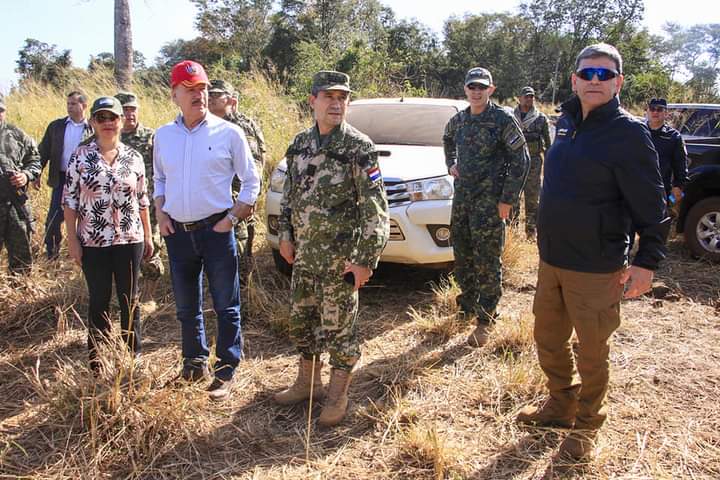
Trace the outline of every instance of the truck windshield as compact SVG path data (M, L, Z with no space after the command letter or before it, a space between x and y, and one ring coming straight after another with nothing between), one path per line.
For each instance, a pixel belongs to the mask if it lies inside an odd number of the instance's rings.
M681 134L689 136L708 137L720 137L720 109L671 108L669 111L669 117L671 125L678 130Z
M442 138L445 126L451 117L458 112L454 106L446 105L423 105L398 103L396 104L374 104L350 105L347 117L348 123L370 137L375 144L392 144L434 146L442 146Z

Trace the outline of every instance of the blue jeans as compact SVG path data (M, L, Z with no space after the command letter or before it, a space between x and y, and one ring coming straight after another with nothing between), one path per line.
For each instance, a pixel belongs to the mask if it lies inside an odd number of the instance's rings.
M173 289L175 297L177 317L181 324L182 338L182 354L185 361L206 362L209 356L202 310L203 302L203 271L206 272L214 309L217 315L217 330L215 376L223 381L231 379L242 355L242 344L237 250L234 232L215 233L210 225L198 230L187 232L175 224L175 233L165 237L168 253Z
M59 172L59 186L52 188L51 201L45 224L45 232L44 239L47 255L50 260L56 258L59 254L60 246L62 242L62 234L61 227L64 221L64 216L63 212L62 199L66 176L66 172Z

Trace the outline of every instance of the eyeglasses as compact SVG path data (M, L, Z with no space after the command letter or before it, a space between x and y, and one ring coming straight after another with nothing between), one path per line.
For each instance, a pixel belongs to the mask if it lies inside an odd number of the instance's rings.
M576 71L576 75L583 80L590 81L596 76L598 77L598 80L602 82L610 80L618 76L619 74L617 71L610 69L599 67L598 68L592 67L588 67Z
M649 106L648 109L651 112L662 112L666 111L666 108L661 106Z
M467 85L467 88L474 91L477 90L483 91L488 89L489 87L488 85L476 84L469 84L471 85Z
M120 116L110 113L99 113L94 115L94 118L97 123L113 122L117 120Z

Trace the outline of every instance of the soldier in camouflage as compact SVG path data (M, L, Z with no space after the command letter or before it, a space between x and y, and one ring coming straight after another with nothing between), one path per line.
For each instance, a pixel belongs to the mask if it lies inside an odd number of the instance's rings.
M286 153L288 167L283 193L279 223L280 253L287 262L293 265L290 334L300 353L298 377L293 385L274 396L278 403L287 405L311 398L322 398L325 394L321 379L321 364L319 357L323 350L329 351L332 369L330 382L324 406L318 422L323 426L337 425L345 415L348 403L347 392L352 376L351 372L360 355L357 333L358 291L369 279L389 236L389 219L387 202L374 146L369 138L344 121L350 93L349 78L344 72L320 71L314 77L309 101L317 124L297 135Z
M544 153L551 145L548 119L543 113L536 109L534 103L535 93L533 87L527 86L522 89L519 99L519 105L514 109L514 114L522 129L527 145L530 156L530 168L523 193L525 202L525 230L528 239L533 240L536 234L536 222L540 188L541 188L541 175ZM513 211L515 217L519 216L519 201Z
M145 165L149 199L153 197L153 144L154 130L139 123L139 106L136 95L130 92L119 92L114 96L120 101L123 108L124 122L121 134L121 142L135 149L142 155ZM153 291L156 281L164 274L164 267L160 253L162 249L162 244L159 233L154 202L150 203L150 214L154 252L151 258L141 263L141 271L144 279L150 281L143 287L146 294Z
M262 176L264 165L264 158L266 150L264 137L260 128L255 121L237 110L238 93L229 82L221 80L211 80L208 92L209 98L209 110L214 114L240 127L244 132L258 170ZM254 215L247 220L240 222L236 227L236 233L238 252L242 258L239 264L241 269L240 282L241 286L245 287L253 264L252 259L256 220ZM235 195L240 191L240 180L236 178L233 181L233 191Z
M39 153L35 142L19 128L6 122L6 105L0 98L0 173L3 177L0 189L0 251L4 244L8 252L8 264L10 272L16 274L21 274L27 271L32 265L31 241L33 219L24 191L29 183L39 178L41 170Z
M468 317L476 317L478 325L468 339L470 346L482 346L487 340L488 328L497 318L497 308L501 295L502 265L501 258L505 235L505 223L521 191L527 175L529 159L524 137L517 122L511 113L489 100L495 89L490 71L477 67L468 71L465 80L465 93L470 106L452 117L446 126L443 139L446 161L449 172L455 179L455 190L452 213L452 234L455 259L455 276L461 290L457 300L460 313Z

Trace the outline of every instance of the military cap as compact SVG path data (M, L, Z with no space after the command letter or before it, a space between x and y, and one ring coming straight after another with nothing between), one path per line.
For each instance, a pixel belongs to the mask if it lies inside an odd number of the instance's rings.
M491 74L487 69L480 67L474 67L467 72L465 79L465 86L472 84L479 84L487 86L493 85L493 82Z
M521 96L535 96L535 93L534 89L530 86L525 86L521 91Z
M4 102L4 99L0 98L0 111L4 111L6 110L6 106Z
M220 93L225 93L229 95L234 95L235 91L233 87L229 82L222 80L215 79L210 81L210 86L208 92L211 93L215 92Z
M349 84L350 79L348 75L344 73L335 71L319 71L314 75L312 85L312 91L314 92L326 90L336 90L340 91L351 92Z
M667 108L667 100L664 98L653 98L649 101L648 105L651 106L660 106L666 108Z
M123 107L138 107L139 105L137 101L137 97L134 93L130 92L122 91L124 92L118 92L115 96L120 102Z
M108 111L116 115L121 116L123 115L122 105L118 99L114 97L98 97L93 103L91 109L91 116L95 115L98 111Z

